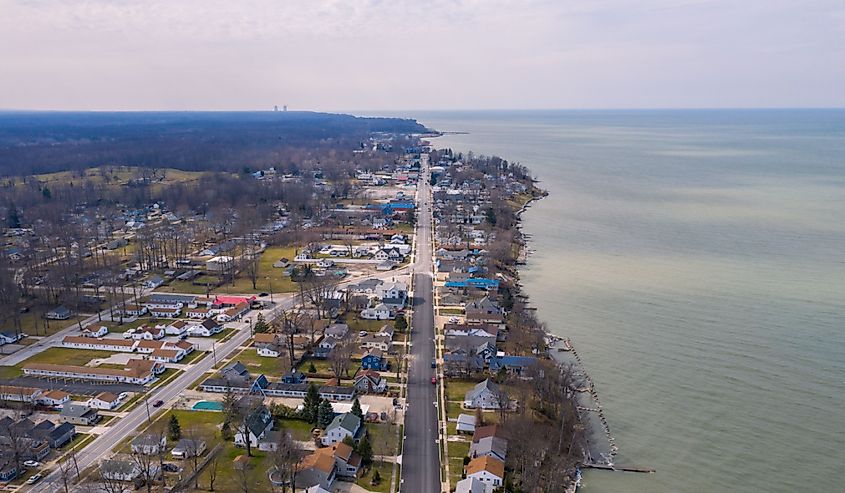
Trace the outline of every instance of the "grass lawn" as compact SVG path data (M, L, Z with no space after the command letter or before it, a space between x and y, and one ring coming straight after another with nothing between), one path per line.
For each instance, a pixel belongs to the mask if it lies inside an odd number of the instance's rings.
M278 426L290 432L292 437L296 440L303 441L311 441L311 430L315 427L306 421L294 419L282 419L278 421Z
M171 368L167 368L150 387L150 390L154 389L168 382L177 377L178 374L182 373L182 370L178 369Z
M470 444L469 442L462 442L448 441L447 444L448 456L451 458L457 458L462 459L469 454Z
M174 415L179 421L183 436L186 436L190 430L209 442L217 436L219 431L218 426L222 424L224 414L219 412L211 412L180 410L170 410L162 415L154 424L161 422L164 424L169 423L170 415ZM211 448L210 442L208 447Z
M458 459L454 458L449 460L449 473L450 483L453 488L456 483L462 479L463 469L463 458Z
M179 363L184 364L196 363L197 362L209 354L207 351L195 350L183 358Z
M40 318L40 314L31 311L21 315L21 332L31 336L44 336L54 334L70 326L87 317L85 316L76 316L66 320L49 320L49 328L45 328L46 319ZM0 326L0 330L14 332L14 326L12 321L8 320Z
M330 362L327 360L309 358L304 360L297 368L300 372L301 371L307 374L312 362L315 367L318 373L323 374L332 374L332 371L330 367Z
M232 361L239 361L247 367L251 374L257 375L263 373L269 377L273 377L281 375L285 369L281 367L282 358L264 357L258 355L255 347L248 347L232 358Z
M59 364L84 366L92 360L106 358L116 353L105 351L52 347L34 355L15 366L0 366L0 378L9 379L17 377L23 374L22 368L26 365L32 363Z
M386 324L393 324L394 321L388 320L384 321L376 320L366 320L355 317L351 317L346 319L346 323L350 326L350 330L356 333L360 331L377 332Z
M389 493L390 487L393 463L384 463L374 462L366 473L359 477L355 483L369 491L384 493ZM377 469L381 478L377 485L372 485L372 477Z
M221 342L224 340L228 339L228 337L234 334L235 329L229 328L225 328L220 332L211 336L212 339L215 339Z
M110 333L123 333L127 331L141 326L142 325L155 325L158 321L147 317L143 317L131 322L126 322L122 325L117 321L110 321L96 322L97 325L102 325L108 328Z
M460 308L439 308L438 310L440 315L460 315L464 314L464 310Z
M465 397L466 392L473 388L478 382L471 380L447 379L446 382L446 400L451 401L463 401Z
M298 291L298 286L287 276L283 274L285 269L272 267L273 263L284 257L292 262L296 254L296 247L283 247L273 246L266 249L261 255L259 261L258 274L255 288L253 288L251 280L245 275L239 276L236 280L234 286L230 283L225 284L214 291L225 293L258 293L262 292L285 293Z
M191 294L204 295L206 294L206 287L195 285L190 281L185 281L173 280L166 285L158 287L156 291L167 292L171 292ZM213 288L211 292L215 292Z
M457 418L460 413L465 412L462 408L460 403L456 402L447 402L446 405L447 416L450 418Z
M384 455L389 456L398 454L399 438L396 426L388 424L367 424L366 426L369 434L369 438L373 449L374 455Z

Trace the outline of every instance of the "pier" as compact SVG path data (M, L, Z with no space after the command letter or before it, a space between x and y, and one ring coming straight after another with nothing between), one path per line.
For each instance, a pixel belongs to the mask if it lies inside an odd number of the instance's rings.
M641 467L637 466L618 466L610 464L592 463L588 463L581 466L584 468L612 471L621 472L646 473L651 474L656 472L656 470L652 468Z

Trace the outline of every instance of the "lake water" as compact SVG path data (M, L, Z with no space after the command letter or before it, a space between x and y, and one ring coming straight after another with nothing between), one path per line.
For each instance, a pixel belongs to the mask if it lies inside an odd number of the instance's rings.
M528 294L553 333L571 338L596 385L619 449L618 463L655 467L657 474L589 472L583 492L668 492L741 491L746 492L845 491L845 111L594 111L407 113L433 129L470 132L434 139L436 146L499 156L528 165L550 195L524 214L524 231L532 236L532 254L522 276Z

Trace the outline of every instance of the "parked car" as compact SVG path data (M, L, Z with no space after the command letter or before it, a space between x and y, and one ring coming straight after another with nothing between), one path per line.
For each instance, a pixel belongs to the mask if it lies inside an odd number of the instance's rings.
M432 384L436 384L437 382L437 378L436 376L432 376L431 381Z
M41 463L37 461L33 460L27 460L22 464L26 467L31 468L40 467Z
M268 293L264 292L263 292L259 294L259 297L264 297L268 296Z
M26 484L27 484L31 485L36 483L41 480L44 476L40 473L37 473L29 478L28 480L27 478Z
M436 368L437 366L437 364L436 359L432 359L431 364L431 368Z
M165 463L162 465L162 469L166 472L179 472L180 470L179 466L175 464L171 463Z

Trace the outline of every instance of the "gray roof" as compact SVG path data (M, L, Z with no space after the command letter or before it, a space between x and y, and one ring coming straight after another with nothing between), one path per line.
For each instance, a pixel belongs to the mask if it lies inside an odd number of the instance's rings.
M489 391L495 393L497 393L500 387L492 381L492 380L488 378L483 381L479 383L472 389L467 392L464 399L469 401L474 400L485 391Z
M359 417L351 413L344 413L336 416L326 430L327 431L340 427L348 431L353 434L357 432L361 425L361 421Z
M95 413L96 415L97 411L93 409L83 405L71 404L65 404L62 409L60 415L68 417L81 417L85 416L90 413Z

